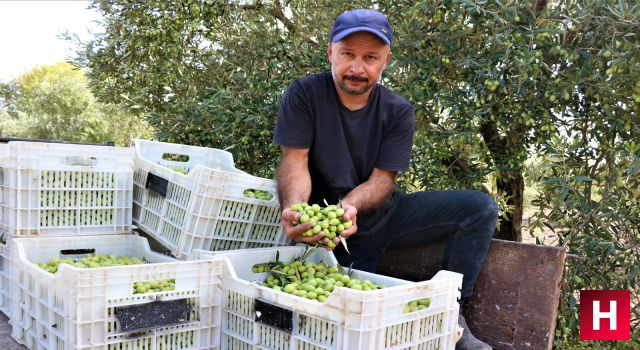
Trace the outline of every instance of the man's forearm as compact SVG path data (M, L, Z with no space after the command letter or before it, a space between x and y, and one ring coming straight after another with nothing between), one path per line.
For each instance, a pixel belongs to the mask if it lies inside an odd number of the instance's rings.
M343 201L356 207L360 213L360 211L366 211L376 207L392 194L395 187L395 173L378 170L374 170L374 176L372 176L365 182L353 189L343 200Z
M306 158L302 160L300 157L290 156L285 153L277 171L277 176L278 192L281 208L287 208L294 204L307 201L311 192L311 181Z

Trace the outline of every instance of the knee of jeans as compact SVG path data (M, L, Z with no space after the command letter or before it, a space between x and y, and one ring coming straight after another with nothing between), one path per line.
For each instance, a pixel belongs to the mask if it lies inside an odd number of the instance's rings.
M481 193L484 195L484 200L485 214L487 218L487 219L491 219L496 220L498 217L499 212L499 208L497 202L489 195L485 193Z
M474 201L475 210L477 214L477 220L495 226L498 218L499 210L498 206L495 200L489 195L483 192L478 191L474 191Z
M495 230L499 214L499 208L497 203L492 197L485 193L484 192L485 198L486 208L484 212L485 214L484 219L488 222L489 228L488 233L488 239L492 239Z
M472 191L472 202L475 208L476 212L482 213L489 218L493 216L497 217L498 213L498 205L492 197L486 193L479 191Z

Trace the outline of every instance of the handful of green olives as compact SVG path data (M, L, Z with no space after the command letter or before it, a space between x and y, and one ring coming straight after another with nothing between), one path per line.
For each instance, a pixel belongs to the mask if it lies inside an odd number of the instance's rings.
M325 237L329 239L327 243L317 242L331 248L335 248L336 244L332 240L343 231L351 227L353 224L351 220L344 220L343 216L346 211L338 205L330 205L323 207L317 204L298 203L291 206L291 210L299 212L301 215L300 220L292 222L293 225L303 224L310 221L314 226L303 233L303 236L310 237L322 231L325 233Z

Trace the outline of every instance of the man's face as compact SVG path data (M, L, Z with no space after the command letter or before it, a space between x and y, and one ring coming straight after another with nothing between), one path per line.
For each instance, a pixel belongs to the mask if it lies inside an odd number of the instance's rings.
M341 90L350 95L361 95L370 91L373 86L377 83L391 56L390 47L373 34L366 32L357 32L348 36L336 43L329 43L328 56L332 66L332 74L335 82Z

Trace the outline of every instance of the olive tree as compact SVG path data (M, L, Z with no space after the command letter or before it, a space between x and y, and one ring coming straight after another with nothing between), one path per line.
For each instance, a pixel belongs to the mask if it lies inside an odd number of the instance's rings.
M4 115L2 119L2 136L99 143L110 140L121 146L128 145L131 138L138 137L147 137L152 134L148 125L136 115L123 110L120 106L97 102L88 87L87 80L82 71L77 67L64 62L37 67L9 82L0 86L0 112Z
M553 1L540 0L330 1L160 1L141 3L123 0L105 0L92 3L103 15L106 33L80 46L77 62L88 69L95 94L104 101L118 102L146 115L162 140L230 149L240 168L261 176L272 176L277 162L277 149L270 144L281 95L293 79L309 73L327 70L326 49L331 23L341 11L358 7L376 8L388 15L395 31L392 59L381 82L413 103L418 121L411 170L402 176L400 185L408 191L451 188L473 188L493 191L503 211L496 237L521 241L525 160L540 155L545 168L538 183L544 191L536 203L540 211L530 230L551 226L564 238L560 244L581 255L580 235L563 235L585 229L580 223L562 216L571 213L611 213L638 198L626 183L634 183L637 149L625 147L638 140L639 66L638 58L639 8L633 1L581 0ZM615 254L605 281L625 280L630 287L638 279L631 269L627 278L614 266L632 261L633 249L626 255ZM562 348L578 328L568 315L559 328L558 347ZM632 229L628 236L611 235L598 238L624 248L635 242ZM614 227L636 223L631 210L627 221L618 221ZM575 193L581 193L580 205L569 206ZM566 180L580 186L554 187ZM565 302L577 285L568 284ZM596 205L589 201L596 201L601 212L587 211ZM574 310L563 306L563 318ZM571 152L551 151L572 146Z
M481 189L490 180L505 214L496 237L520 241L524 183L524 160L566 122L569 113L579 107L585 86L585 72L607 78L607 69L587 71L579 67L612 51L598 47L584 48L578 39L589 37L603 44L606 28L594 34L578 27L582 15L574 9L607 8L607 1L548 2L544 1L421 1L283 2L279 1L229 2L223 1L151 2L143 6L130 0L95 1L94 5L104 16L106 34L82 46L78 61L88 67L96 94L104 100L124 103L146 115L162 140L231 149L240 167L259 175L272 175L278 150L269 144L281 94L293 79L308 73L328 69L325 54L329 30L334 17L344 10L355 7L374 7L388 14L395 29L394 58L382 81L414 103L418 120L412 169L402 180L407 190L460 187ZM600 98L616 109L610 93L601 93ZM602 80L599 89L605 91L616 82ZM631 42L635 37L619 37L619 42Z

